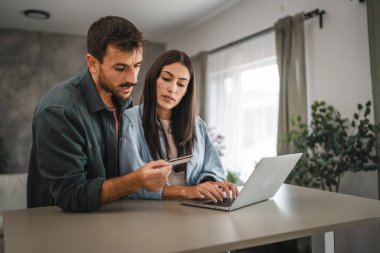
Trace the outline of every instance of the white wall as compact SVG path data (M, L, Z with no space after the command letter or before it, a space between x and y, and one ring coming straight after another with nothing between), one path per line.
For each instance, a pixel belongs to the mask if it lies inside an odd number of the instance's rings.
M364 103L368 100L372 100L369 55L366 5L356 0L257 0L242 0L241 2L197 27L177 37L167 44L167 49L180 49L192 56L203 50L209 51L272 26L278 19L287 15L293 15L302 11L308 12L317 8L326 10L323 29L319 29L319 20L315 18L305 21L305 35L308 88L308 99L310 104L315 100L324 100L336 107L344 117L352 117L358 103ZM337 247L337 252L380 252L380 243L377 237L380 233L380 229L378 225L369 229L365 228L350 231L350 233L337 233L336 239ZM342 179L341 192L377 199L378 195L378 178L376 172L348 174ZM365 243L358 244L363 235L366 239Z
M310 11L317 8L326 10L324 17L324 29L319 29L318 18L308 19L305 23L305 32L308 72L309 100L323 99L337 107L344 116L350 116L358 103L371 99L370 73L368 39L366 5L355 0L273 0L269 1L261 0L242 0L240 3L193 29L177 37L167 44L167 49L180 49L192 56L203 50L211 50L272 26L281 17L295 14L302 11Z

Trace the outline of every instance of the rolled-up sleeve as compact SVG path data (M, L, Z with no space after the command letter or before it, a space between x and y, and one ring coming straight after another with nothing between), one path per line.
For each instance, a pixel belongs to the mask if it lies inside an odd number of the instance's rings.
M41 176L49 182L51 196L53 196L56 205L66 211L93 211L100 208L100 197L102 184L105 178L99 177L88 179L86 176L86 168L88 161L88 157L85 138L85 130L79 119L75 117L74 113L70 112L60 107L50 107L44 109L34 120L33 125L35 140L36 158Z

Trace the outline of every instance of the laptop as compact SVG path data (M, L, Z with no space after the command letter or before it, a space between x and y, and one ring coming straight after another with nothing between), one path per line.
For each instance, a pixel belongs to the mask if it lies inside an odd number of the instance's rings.
M293 154L271 157L262 158L259 162L247 181L235 199L231 200L227 198L222 202L215 203L209 199L205 200L206 199L186 200L181 202L181 204L186 205L208 208L227 211L231 211L272 198L276 193L302 155L302 152Z

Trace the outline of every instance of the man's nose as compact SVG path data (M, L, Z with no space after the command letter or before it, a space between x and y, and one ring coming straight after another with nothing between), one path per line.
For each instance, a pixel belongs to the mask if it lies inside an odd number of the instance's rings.
M137 81L139 70L134 68L129 68L126 74L125 81L128 82L133 83L137 83Z

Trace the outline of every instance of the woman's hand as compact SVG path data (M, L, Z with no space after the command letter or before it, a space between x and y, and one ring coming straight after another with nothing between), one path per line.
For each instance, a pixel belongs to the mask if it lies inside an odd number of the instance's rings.
M236 185L227 181L219 181L215 182L210 182L211 184L216 185L224 191L226 195L225 194L224 198L226 197L232 199L236 198L238 195L238 189Z
M225 198L235 198L238 194L237 186L227 181L221 181L213 182L209 181L195 186L187 187L185 197L189 199L202 198L208 197L210 199L214 202L217 203L218 201L222 202L224 197ZM232 191L232 196L231 194Z

